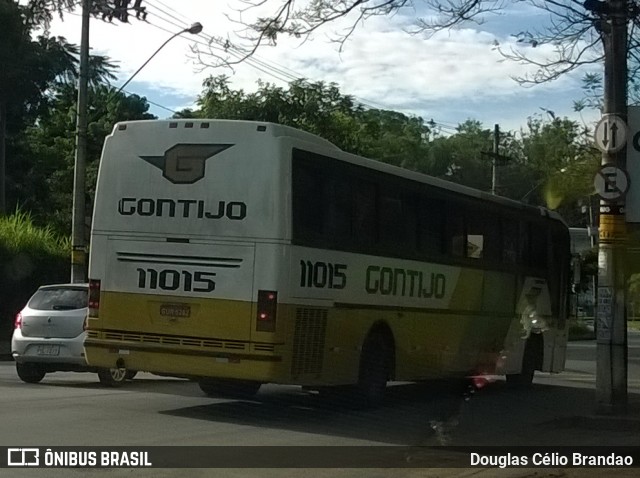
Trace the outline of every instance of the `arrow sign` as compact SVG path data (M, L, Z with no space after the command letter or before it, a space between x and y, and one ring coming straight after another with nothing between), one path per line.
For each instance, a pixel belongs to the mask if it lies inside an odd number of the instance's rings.
M606 126L604 129L604 137L602 142L606 149L609 145L609 133L611 136L611 141L610 150L616 150L616 140L618 128L617 124L614 122L607 128Z
M611 114L607 114L600 120L595 129L594 138L596 144L601 151L607 153L614 153L621 150L625 146L627 139L628 129L626 124L622 118L616 115Z

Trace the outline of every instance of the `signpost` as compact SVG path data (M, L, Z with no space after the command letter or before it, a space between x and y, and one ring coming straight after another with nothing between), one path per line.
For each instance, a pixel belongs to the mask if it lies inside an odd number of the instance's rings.
M624 197L628 189L630 180L628 174L623 170L615 166L609 165L603 165L596 174L594 180L594 185L596 192L600 198L604 200L614 201Z
M594 136L595 142L598 148L604 153L614 153L620 151L626 145L628 133L627 125L620 116L613 114L605 114L598 123L595 129Z

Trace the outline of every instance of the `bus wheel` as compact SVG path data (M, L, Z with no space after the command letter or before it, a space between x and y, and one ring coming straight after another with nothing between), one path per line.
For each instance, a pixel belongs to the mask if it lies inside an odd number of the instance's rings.
M127 370L124 368L111 368L109 369L102 369L98 370L98 377L101 384L110 387L120 387L126 381L127 377Z
M16 370L18 375L21 380L27 383L39 383L43 379L46 374L40 366L34 363L30 363L16 363Z
M382 405L384 398L387 383L390 374L391 354L391 349L385 337L380 333L374 333L368 336L363 345L360 362L359 377L356 387L356 398L359 404L364 407L376 407Z
M199 380L198 384L201 389L207 396L214 397L241 398L251 398L257 393L262 383L258 382L241 380L204 378Z
M527 388L532 386L532 384L536 368L537 360L537 348L532 339L529 339L525 346L522 363L521 372L517 374L507 374L506 376L507 384L513 388Z

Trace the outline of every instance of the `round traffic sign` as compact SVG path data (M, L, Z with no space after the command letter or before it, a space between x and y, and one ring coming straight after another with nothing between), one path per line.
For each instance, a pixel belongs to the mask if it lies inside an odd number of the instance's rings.
M614 153L621 150L626 144L628 133L628 128L624 120L619 116L612 114L608 114L603 116L596 126L594 134L594 139L597 146L600 150L606 153Z
M629 177L626 171L611 165L603 165L594 177L594 186L601 199L608 200L615 200L624 196L629 188Z

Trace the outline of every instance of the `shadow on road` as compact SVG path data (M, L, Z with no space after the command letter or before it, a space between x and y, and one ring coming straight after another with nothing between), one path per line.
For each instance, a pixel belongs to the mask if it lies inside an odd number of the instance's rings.
M594 414L595 394L582 388L536 385L528 390L511 390L504 382L498 381L475 393L468 401L460 389L439 383L410 384L390 387L386 406L373 410L356 410L327 401L321 396L290 387L266 387L251 401L213 399L211 404L161 412L169 415L208 421L343 437L352 439L400 445L467 445L504 446L509 445L598 446L605 445L636 446L640 426L637 410L625 417L601 417ZM633 409L640 401L640 395L631 394L629 399Z

